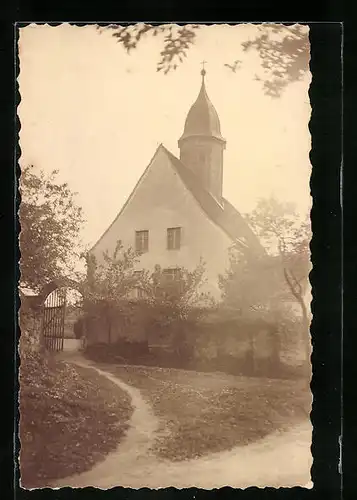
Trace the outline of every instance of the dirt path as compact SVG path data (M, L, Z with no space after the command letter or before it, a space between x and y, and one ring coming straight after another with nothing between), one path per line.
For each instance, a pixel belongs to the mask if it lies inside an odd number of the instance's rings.
M110 374L95 367L84 360L72 359L79 365L91 367L130 394L134 410L127 435L118 448L90 471L58 481L52 487L79 487L92 486L103 489L121 486L132 488L165 488L171 486L178 488L198 487L206 489L219 488L225 486L244 488L254 485L260 487L268 486L277 487L290 487L294 486L311 487L310 478L310 469L312 462L310 450L311 436L311 426L309 422L299 425L287 432L271 434L262 440L248 446L236 447L232 450L213 454L202 458L175 463L158 459L150 453L150 447L155 439L159 423L152 410L142 397L139 390L123 382Z

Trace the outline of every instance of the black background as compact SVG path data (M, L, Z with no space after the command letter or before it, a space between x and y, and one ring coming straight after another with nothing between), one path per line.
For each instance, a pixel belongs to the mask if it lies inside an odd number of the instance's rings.
M341 338L342 250L345 254L344 287L345 302L344 351L345 369L353 359L354 352L349 342L354 339L354 323L347 320L350 304L356 304L356 288L352 275L357 263L353 232L348 225L354 222L351 202L354 198L352 191L354 184L350 173L357 168L357 162L350 171L347 166L352 163L351 146L355 140L354 127L346 128L347 118L353 119L352 108L356 87L352 68L356 58L351 44L355 28L347 22L342 27L341 3L324 2L314 13L311 5L303 14L285 15L287 5L258 8L248 4L239 12L236 6L204 4L204 8L195 3L185 8L183 3L168 1L159 7L150 2L142 5L125 2L118 4L115 13L109 12L105 15L92 12L93 4L82 7L47 4L41 6L30 3L9 6L7 13L8 21L3 23L1 31L2 81L6 85L1 94L1 113L5 127L0 136L3 143L0 150L2 182L1 187L1 247L6 253L2 261L1 288L1 325L2 383L1 412L5 418L2 430L3 443L0 449L0 477L3 484L0 490L1 498L12 498L15 493L18 498L115 498L160 497L213 498L217 496L254 498L357 498L357 488L352 485L353 474L348 474L348 456L344 457L344 496L341 491L341 478L337 468L339 457L339 437L341 433ZM313 491L298 488L276 490L251 488L244 490L223 489L210 491L198 490L128 490L116 488L107 492L90 488L79 490L20 490L13 482L13 445L14 411L17 397L14 359L15 339L17 260L18 260L15 194L15 166L19 151L14 156L19 125L16 119L16 106L20 100L15 88L15 21L50 22L86 21L128 21L218 22L261 21L309 22L310 26L312 84L310 88L312 111L310 126L312 137L311 161L313 166L311 185L313 197L312 224L313 232L312 249L313 271L311 275L313 290L313 372L312 389L314 398L312 420L314 428L312 452L314 460L311 476L315 484ZM356 421L346 409L353 408L347 388L354 388L354 379L345 374L344 454L355 444L353 433ZM345 242L342 248L341 169L343 157L345 190L344 215ZM344 82L342 78L341 42L344 36ZM345 147L342 157L342 126L343 122ZM331 22L310 22L314 20Z

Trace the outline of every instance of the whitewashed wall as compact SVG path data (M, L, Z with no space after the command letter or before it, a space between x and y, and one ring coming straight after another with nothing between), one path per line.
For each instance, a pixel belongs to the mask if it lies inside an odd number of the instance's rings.
M191 193L187 190L179 176L172 166L169 158L164 149L160 147L133 195L117 219L92 250L99 262L105 250L113 251L119 238L126 247L135 245L135 230L149 230L149 251L142 255L139 268L143 268L153 270L156 264L160 264L162 268L181 266L192 270L199 262L201 256L206 263L206 274L208 283L205 287L205 291L209 291L217 298L221 297L218 285L218 275L226 270L228 263L228 249L232 243L229 237L216 225L209 219ZM171 227L182 227L181 246L180 250L167 250L167 229Z

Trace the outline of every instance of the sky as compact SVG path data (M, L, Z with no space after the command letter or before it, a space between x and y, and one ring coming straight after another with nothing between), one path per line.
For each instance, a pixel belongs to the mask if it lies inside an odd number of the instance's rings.
M174 71L166 75L155 70L163 43L162 37L148 37L129 55L108 31L101 32L93 25L79 27L63 24L56 27L32 25L20 29L19 49L20 71L18 80L21 97L18 112L21 124L20 137L21 156L20 165L34 164L36 168L48 173L58 168L60 182L67 182L72 190L78 193L76 200L83 209L86 222L81 235L83 243L90 246L96 242L116 216L161 143L179 157L177 142L182 133L186 116L200 89L201 61L205 61L207 92L219 115L222 134L227 143L224 159L223 195L243 214L255 208L258 198L273 196L284 202L293 202L303 216L311 207L309 183L311 168L309 157L311 142L308 126L311 111L308 94L310 73L301 81L289 85L281 97L275 100L263 93L262 83L255 80L255 74L261 72L261 61L255 53L243 53L241 43L257 35L257 26L249 24L235 26L221 25L200 27L195 45L189 50L187 59ZM234 73L223 64L242 59L241 69Z

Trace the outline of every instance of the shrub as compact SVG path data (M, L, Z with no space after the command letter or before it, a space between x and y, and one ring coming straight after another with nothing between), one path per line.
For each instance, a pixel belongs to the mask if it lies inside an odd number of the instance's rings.
M124 339L122 339L110 345L106 343L98 343L87 346L85 351L85 355L92 360L100 362L136 362L147 356L149 352L147 342L130 342Z

